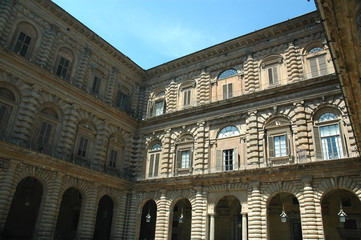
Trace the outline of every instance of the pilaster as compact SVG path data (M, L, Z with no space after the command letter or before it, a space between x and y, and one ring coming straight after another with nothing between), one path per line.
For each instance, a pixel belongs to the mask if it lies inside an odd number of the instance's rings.
M169 202L166 198L166 191L164 190L160 190L161 194L159 202L157 204L157 217L156 226L155 239L158 240L167 239L168 235L169 227L169 220L168 222L169 216L169 207L170 209Z
M97 201L98 188L98 184L94 182L94 183L91 184L91 188L90 189L85 197L84 211L82 215L82 219L80 219L78 228L78 232L80 237L80 239L91 239L93 236L98 206Z
M36 58L36 63L42 67L43 67L48 70L50 70L51 66L52 58L54 54L53 53L55 52L54 45L56 38L57 32L58 34L59 28L54 23L53 25L49 25L47 29L45 31L39 48L37 57Z
M266 217L262 215L262 201L263 201L260 190L260 183L258 182L254 182L251 184L252 188L250 189L248 194L250 195L249 200L249 216L248 221L249 225L248 230L249 228L249 240L253 240L266 239Z

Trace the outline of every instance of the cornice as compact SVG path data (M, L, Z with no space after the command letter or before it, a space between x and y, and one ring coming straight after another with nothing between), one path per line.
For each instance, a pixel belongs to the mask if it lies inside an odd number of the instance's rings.
M312 12L301 16L285 21L260 30L235 38L230 40L196 52L161 65L147 70L146 72L149 79L150 78L155 77L188 65L193 64L199 61L224 54L226 54L231 51L235 51L238 49L245 49L249 46L256 43L263 41L267 41L267 39L272 38L276 36L281 35L287 32L307 26L315 25L316 21L318 18L318 12ZM285 41L292 41L295 39L285 39ZM281 43L278 39L277 44Z
M34 0L39 4L45 9L50 12L66 24L71 28L75 30L79 34L80 34L86 38L91 42L103 50L122 64L145 79L146 74L144 69L143 69L129 58L111 45L102 38L80 22L63 9L51 1L49 0Z

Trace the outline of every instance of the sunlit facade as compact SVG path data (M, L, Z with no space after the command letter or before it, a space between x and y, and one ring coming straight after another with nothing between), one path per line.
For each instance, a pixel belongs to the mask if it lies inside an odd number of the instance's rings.
M5 0L0 2L0 231L2 239L205 239L209 240L228 239L246 240L271 239L361 239L361 162L349 114L324 31L316 11L228 41L147 70L143 69L52 2L47 0Z

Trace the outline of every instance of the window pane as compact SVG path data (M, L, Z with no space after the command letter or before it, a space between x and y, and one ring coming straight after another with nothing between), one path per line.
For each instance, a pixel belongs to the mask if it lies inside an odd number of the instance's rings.
M233 149L228 149L230 150L224 150L223 153L223 159L224 167L224 171L228 171L233 170Z
M218 80L226 78L237 75L237 71L233 69L229 69L224 71L219 75Z
M278 157L287 156L287 151L286 140L285 135L281 135L283 136L278 136L274 137L274 151L275 157Z
M164 108L164 101L157 101L155 104L155 111L156 109L155 116L157 116L161 115L165 112L163 110Z
M181 168L189 168L190 164L190 151L182 151L181 156Z

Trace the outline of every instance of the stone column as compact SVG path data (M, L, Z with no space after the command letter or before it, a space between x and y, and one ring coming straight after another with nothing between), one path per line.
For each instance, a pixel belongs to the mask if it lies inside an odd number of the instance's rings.
M6 44L6 40L8 36L9 32L9 28L10 29L12 25L10 24L9 23L15 13L15 7L16 1L14 0L4 0L0 1L0 43L1 45L5 45Z
M157 217L156 226L155 239L159 240L162 239L167 239L168 237L169 221L168 223L169 213L169 203L166 198L166 190L160 190L161 194L160 199L157 205Z
M209 240L215 240L215 213L210 213L212 214L209 214L210 221L209 234Z
M194 168L194 174L202 174L205 168L204 162L205 150L205 145L204 147L205 141L205 122L201 122L197 123L197 140L195 143L195 153L193 166Z
M206 233L206 199L204 191L203 193L203 188L200 186L196 186L198 187L195 187L196 192L194 193L196 194L195 201L192 207L192 221L191 226L192 224L191 231L191 239L205 239Z
M46 30L44 32L42 40L39 49L36 59L36 63L42 67L43 67L48 70L52 69L51 68L51 65L52 59L54 56L54 43L56 39L56 35L59 31L59 27L54 24L48 26Z
M127 214L127 218L128 220L126 224L126 228L125 230L127 234L126 235L124 238L125 239L135 239L137 223L137 220L138 214L137 214L139 205L138 207L137 195L136 195L135 191L131 191L129 198L130 198L128 210L126 214Z
M253 112L248 113L248 117L246 121L247 129L247 133L246 137L247 141L247 165L258 166L259 164L259 151L258 130L258 122L257 111L253 111Z
M111 105L113 105L114 99L114 91L118 89L118 88L116 85L116 80L119 70L115 67L113 67L112 70L112 72L110 72L108 77L107 82L105 96L105 102Z
M200 79L198 81L197 96L198 104L200 105L204 104L209 103L210 99L210 79L209 72L204 69L203 69L201 73Z
M266 237L266 231L265 227L266 223L264 221L262 217L262 201L263 201L260 190L260 183L258 182L253 182L251 186L252 186L251 192L249 194L251 195L249 199L250 199L249 206L250 210L249 215L249 240L256 240L265 239Z
M82 49L81 55L77 70L75 76L75 80L74 78L75 85L85 90L87 81L84 79L88 68L89 66L89 60L91 56L91 51L89 48L86 48Z
M110 239L123 239L126 214L126 210L127 194L126 192L119 192L114 195L118 195L117 200L114 204L113 214L112 233L112 238Z
M243 212L241 213L242 217L242 240L247 240L248 238L248 233L247 235L248 231L247 217L247 213Z
M80 235L80 239L91 239L93 236L98 206L97 197L99 184L95 183L92 183L91 186L92 186L90 190L87 195L88 196L84 196L84 197L86 201L84 205L84 211L80 220L79 221L78 232L77 230L79 237Z
M309 158L310 160L309 149L308 128L307 127L306 117L304 105L304 101L300 101L302 102L294 103L295 109L295 116L296 120L295 122L296 128L294 132L295 136L296 145L297 147L295 155L297 158L296 162L302 163L307 161Z
M14 182L15 176L17 172L16 170L17 166L17 162L12 160L8 162L3 162L3 171L1 172L0 197L0 229L3 229L4 225L5 224L12 200L14 192L15 192L17 183Z
M302 177L302 181L304 185L303 190L303 199L300 200L300 210L302 222L302 231L303 239L324 239L323 233L322 216L321 211L321 207L316 208L314 193L312 186L312 177Z
M54 173L53 180L49 185L47 193L44 199L43 207L40 209L38 218L39 220L35 230L35 239L44 239L42 240L52 239L54 235L58 216L60 206L63 192L61 192L63 181L63 174L58 172Z
M163 153L162 151L163 156L161 161L160 162L160 175L163 177L168 177L171 172L172 167L171 150L171 129L168 129L164 131L164 139L162 149L163 147Z

